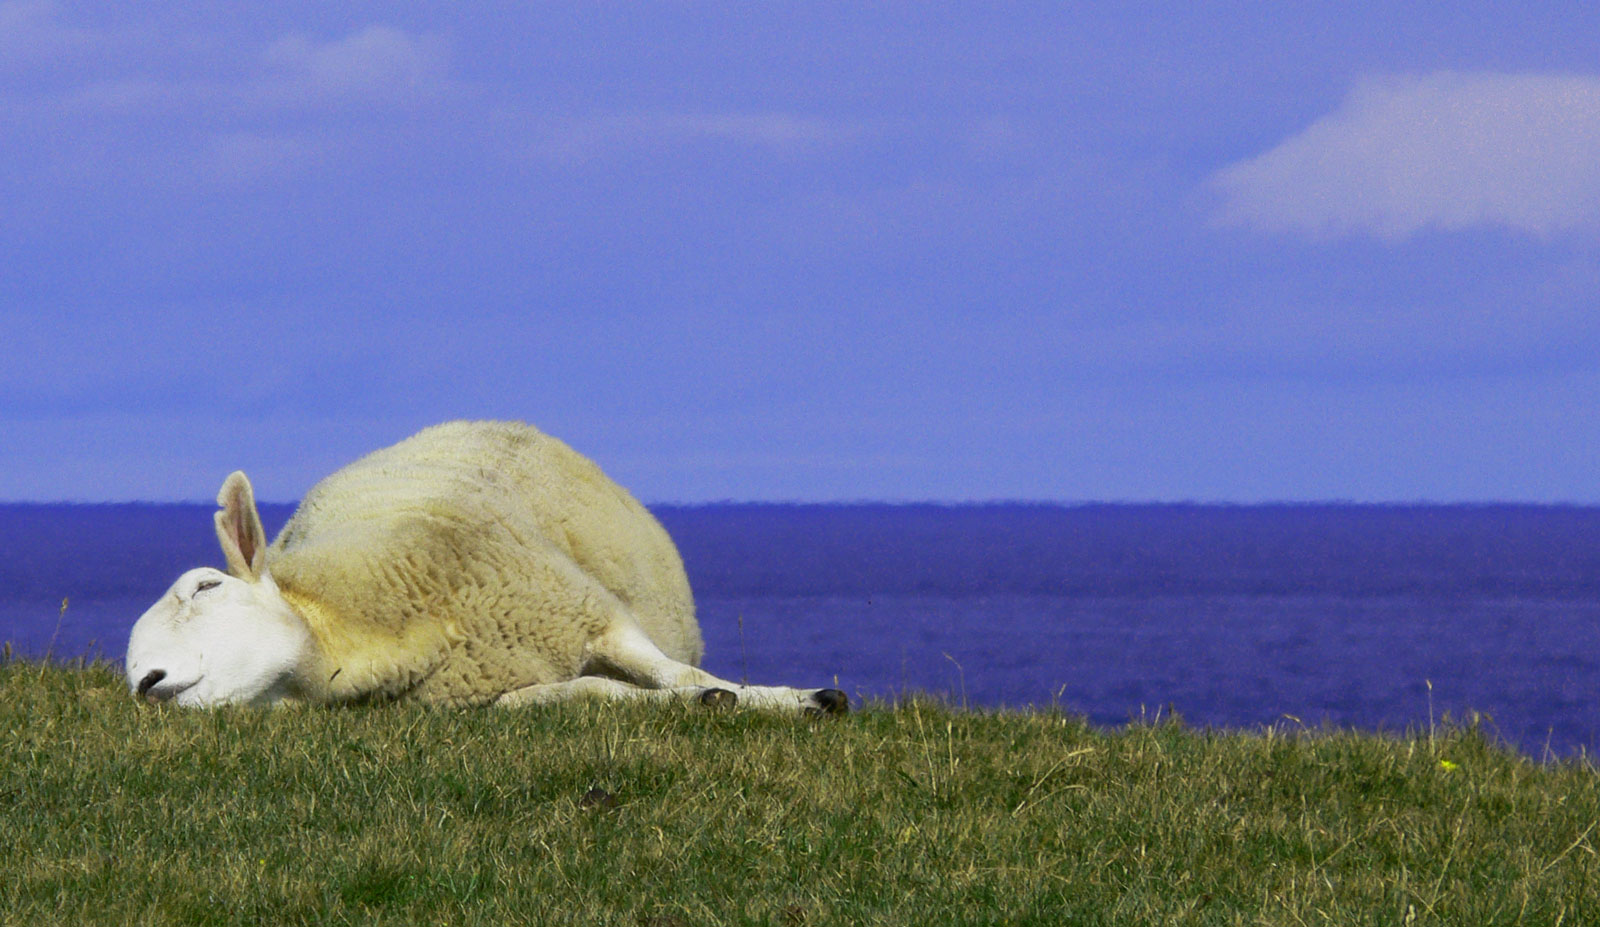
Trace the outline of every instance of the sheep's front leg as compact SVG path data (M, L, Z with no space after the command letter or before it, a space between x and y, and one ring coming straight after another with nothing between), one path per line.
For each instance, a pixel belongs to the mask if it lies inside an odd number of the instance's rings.
M731 692L741 706L807 714L842 714L848 711L848 697L838 689L801 689L779 686L746 686L726 681L695 667L673 660L662 653L643 631L632 625L621 625L598 637L589 647L589 663L611 675L618 676L646 690L674 692L688 689L702 691L702 701L713 703L719 698L714 692Z

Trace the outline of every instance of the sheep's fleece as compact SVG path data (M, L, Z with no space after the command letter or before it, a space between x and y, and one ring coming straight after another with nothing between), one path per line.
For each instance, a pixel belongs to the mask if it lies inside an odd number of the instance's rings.
M620 603L666 657L695 666L704 652L681 559L664 529L635 499L569 446L523 423L455 422L430 428L341 469L312 488L266 553L266 569L306 624L316 645L314 662L300 674L301 692L315 702L367 697L410 699L457 705L480 704L528 685L572 680L583 668L585 645L612 622Z

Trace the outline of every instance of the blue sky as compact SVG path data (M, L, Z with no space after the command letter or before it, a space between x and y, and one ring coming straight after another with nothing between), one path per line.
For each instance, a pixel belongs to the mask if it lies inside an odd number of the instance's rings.
M647 501L892 499L1600 501L1600 14L1569 5L1219 4L544 4L281 3L245 6L0 1L0 500L209 499L227 471L245 468L264 499L292 500L331 469L428 424L456 417L523 418L568 441Z

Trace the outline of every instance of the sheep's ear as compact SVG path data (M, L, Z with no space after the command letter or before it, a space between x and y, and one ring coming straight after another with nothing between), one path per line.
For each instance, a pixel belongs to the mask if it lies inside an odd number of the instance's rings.
M221 509L214 515L218 538L226 558L229 572L236 577L254 582L259 578L265 566L266 539L254 499L251 484L243 472L235 471L225 481L216 500Z

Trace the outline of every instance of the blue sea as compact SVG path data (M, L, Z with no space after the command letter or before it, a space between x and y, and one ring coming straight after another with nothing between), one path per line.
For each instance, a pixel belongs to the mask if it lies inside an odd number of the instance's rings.
M840 686L857 698L931 691L974 707L1056 706L1107 725L1176 713L1192 726L1335 725L1396 732L1478 713L1499 737L1536 758L1595 753L1600 737L1600 508L1543 506L881 505L726 505L654 508L680 547L695 590L710 671L739 681ZM219 562L209 505L0 505L0 636L24 655L122 657L129 625L185 568ZM262 506L269 535L288 518L290 506Z

